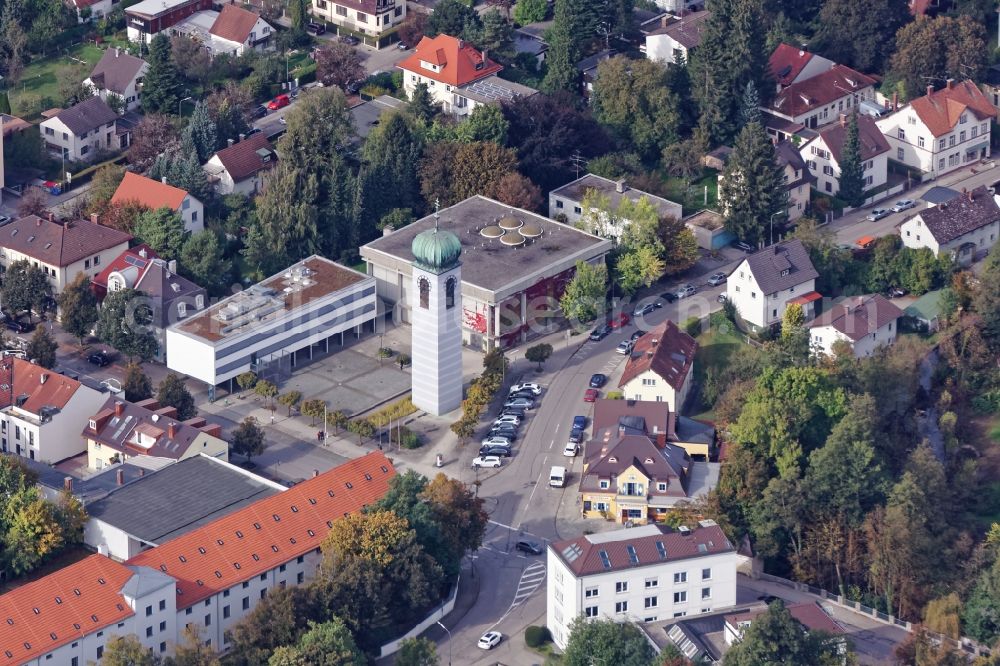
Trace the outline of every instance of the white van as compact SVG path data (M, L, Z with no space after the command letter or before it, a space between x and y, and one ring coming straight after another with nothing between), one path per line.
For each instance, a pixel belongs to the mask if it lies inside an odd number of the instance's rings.
M550 472L549 486L561 488L565 486L566 476L566 472L565 467L559 466L553 466Z

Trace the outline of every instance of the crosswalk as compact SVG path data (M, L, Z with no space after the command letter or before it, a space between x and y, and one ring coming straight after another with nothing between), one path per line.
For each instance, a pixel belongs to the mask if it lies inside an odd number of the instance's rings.
M519 580L516 592L510 606L507 610L490 629L499 625L502 621L519 607L535 593L545 580L546 574L546 565L539 561L535 561L524 569Z

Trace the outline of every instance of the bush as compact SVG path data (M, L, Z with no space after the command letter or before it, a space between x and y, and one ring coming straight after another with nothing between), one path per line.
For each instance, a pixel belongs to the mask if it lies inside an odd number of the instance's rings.
M411 358L408 354L400 353L397 358L397 362L401 369L410 364L411 362Z
M614 390L606 392L606 399L615 400L620 400L624 399L624 395L622 391Z
M405 398L390 404L369 416L368 420L377 427L383 427L386 423L400 419L415 412L416 408L413 404L410 398Z
M684 323L684 329L686 333L692 337L696 337L702 332L702 326L700 318L696 317L689 317Z
M383 359L390 358L394 353L392 349L388 347L380 347L377 351L376 358Z
M538 648L551 641L551 636L549 630L544 626L538 626L532 625L525 628L525 642L528 647L533 648Z

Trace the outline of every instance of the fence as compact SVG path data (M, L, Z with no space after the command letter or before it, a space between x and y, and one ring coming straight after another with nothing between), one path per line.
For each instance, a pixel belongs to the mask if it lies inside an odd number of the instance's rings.
M896 626L912 634L920 626L910 622L825 590L821 588L763 573L758 577L763 580L778 584L801 592L805 592L822 598L838 606L864 615L884 624ZM931 631L926 632L933 640L954 650L959 650L969 655L988 657L992 654L990 648L980 644L971 638L963 637L957 640Z
M419 623L404 635L381 646L380 650L379 659L384 658L395 653L400 649L401 643L408 639L418 636L434 624L450 613L454 608L456 601L460 580L460 576L454 586L449 596L442 605L431 611L426 618Z

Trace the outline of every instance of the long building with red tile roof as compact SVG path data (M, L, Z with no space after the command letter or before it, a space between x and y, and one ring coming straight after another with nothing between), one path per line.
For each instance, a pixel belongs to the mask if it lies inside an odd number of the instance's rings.
M110 636L134 634L146 648L161 656L170 653L187 625L200 625L202 639L219 652L227 647L225 632L247 615L270 590L300 584L312 577L320 561L320 545L336 519L360 511L383 497L396 470L381 452L373 452L306 480L285 491L266 497L121 563L98 553L0 596L0 666L43 665L77 666L100 661Z
M668 402L672 411L679 412L683 406L690 388L694 358L698 345L694 338L679 329L674 322L668 320L649 331L637 340L630 353L618 385L627 399Z

